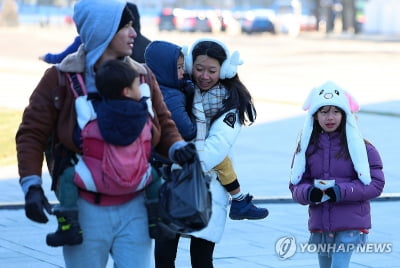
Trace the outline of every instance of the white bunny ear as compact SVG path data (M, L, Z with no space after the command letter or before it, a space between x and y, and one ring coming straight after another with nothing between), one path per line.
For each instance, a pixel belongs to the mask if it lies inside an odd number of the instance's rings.
M227 54L228 58L224 61L222 65L221 64L220 77L221 79L232 78L237 74L237 71L238 65L244 64L242 59L240 59L240 55L238 51L235 51L232 55Z
M186 45L184 46L182 46L181 51L184 57L184 68L185 72L191 75L192 71L192 65L193 65L191 52L188 45L187 47Z
M244 63L242 59L240 57L240 53L238 51L234 51L231 56L230 60L230 64L233 65L242 65Z
M184 56L186 56L188 54L189 48L189 47L185 45L181 47L181 51Z
M348 101L351 113L352 112L358 112L360 109L360 107L358 103L355 99L350 93L346 92L345 91L345 95Z
M306 111L310 109L312 102L313 97L317 88L313 88L310 92L302 107L303 110Z

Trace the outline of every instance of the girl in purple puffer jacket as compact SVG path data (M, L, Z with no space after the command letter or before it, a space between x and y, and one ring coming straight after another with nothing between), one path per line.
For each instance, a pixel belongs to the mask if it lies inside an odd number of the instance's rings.
M293 160L289 187L294 200L303 205L309 205L309 217L308 226L311 234L309 243L317 245L319 264L321 268L345 268L349 266L352 253L357 246L364 242L371 226L370 200L379 196L382 192L384 185L383 165L378 152L372 144L364 140L357 126L355 117L353 113L359 110L359 106L348 93L332 82L328 81L321 86L313 89L302 108L308 112Z

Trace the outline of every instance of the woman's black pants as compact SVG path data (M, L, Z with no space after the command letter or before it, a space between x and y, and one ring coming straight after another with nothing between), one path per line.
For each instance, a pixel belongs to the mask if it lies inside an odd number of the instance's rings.
M191 262L192 268L213 268L213 254L215 243L199 238L191 237L190 246L190 252ZM179 240L179 235L175 239L167 240L155 240L155 268L175 268L175 262Z

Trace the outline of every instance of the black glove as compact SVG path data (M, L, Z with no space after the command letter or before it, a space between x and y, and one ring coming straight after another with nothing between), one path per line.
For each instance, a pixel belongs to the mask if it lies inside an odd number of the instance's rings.
M191 117L192 114L192 108L195 90L195 88L194 83L190 80L189 79L183 81L182 91L185 95L186 99L186 110Z
M195 86L191 79L190 78L187 74L184 74L184 77L182 81L182 90L185 94L186 95L190 95L188 96L194 95L195 90Z
M314 203L319 202L321 201L323 194L322 190L319 190L321 189L315 187L311 187L309 190L308 195L309 200Z
M30 187L25 197L25 213L27 217L33 221L40 223L45 223L49 220L43 210L46 209L47 213L51 214L51 206L48 201L41 187L37 185L35 185Z
M336 202L340 201L341 197L340 188L336 185L334 186L329 188L325 190L325 194L329 196L331 198L327 201L330 202Z
M195 144L189 143L188 144L176 150L174 154L174 158L177 163L182 166L185 163L189 162L193 162L195 158L196 152Z

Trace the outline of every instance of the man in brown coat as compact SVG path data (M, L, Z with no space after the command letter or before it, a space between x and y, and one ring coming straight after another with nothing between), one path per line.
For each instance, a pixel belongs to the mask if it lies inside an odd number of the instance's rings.
M150 69L130 58L137 34L132 26L134 18L123 0L82 0L77 2L74 8L74 20L83 43L76 53L70 55L59 64L48 69L33 92L23 115L22 121L16 135L16 143L20 183L25 195L25 210L27 217L36 222L43 223L48 221L45 211L51 213L49 204L41 186L42 166L45 154L48 167L53 180L53 189L59 198L68 192L67 185L64 189L63 180L70 180L73 175L76 156L81 155L80 138L80 123L91 120L96 113L90 112L91 103L90 98L98 96L94 78L96 70L103 62L112 59L119 59L128 63L143 77L150 88L150 100L152 119L152 144L156 152L180 164L193 159L195 152L193 146L184 142L177 129L163 100L158 84ZM65 246L63 251L66 267L105 267L110 253L116 266L126 267L128 263L135 267L149 267L151 262L151 241L148 234L148 224L143 194L119 195L108 196L97 192L92 192L93 198L83 198L82 189L77 192L79 196L75 216L78 214L84 242L71 246ZM65 75L69 72L81 74L89 97L83 100L85 109L80 111L76 109L76 99ZM63 211L59 211L60 219L69 221L70 211L63 215ZM98 200L112 200L113 206L102 205Z

